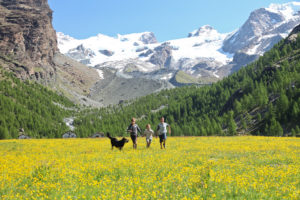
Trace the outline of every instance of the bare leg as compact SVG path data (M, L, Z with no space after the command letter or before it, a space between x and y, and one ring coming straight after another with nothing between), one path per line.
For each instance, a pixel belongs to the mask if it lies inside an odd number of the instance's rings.
M164 138L163 143L164 149L165 147L166 140Z
M136 137L135 139L132 139L133 145L133 149L136 149L137 143L136 139L137 141Z

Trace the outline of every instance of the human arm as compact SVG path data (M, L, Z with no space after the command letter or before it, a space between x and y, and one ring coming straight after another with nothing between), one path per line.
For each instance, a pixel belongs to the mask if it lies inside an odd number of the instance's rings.
M127 132L130 132L131 134L132 130L132 125L130 124L127 129Z
M160 128L158 124L156 131L155 132L156 138L158 136L158 132Z
M169 130L169 134L171 137L171 127L172 126L168 125Z
M150 130L152 137L155 136L157 137L154 131L152 129Z
M142 137L142 132L139 126L137 124L137 130L140 134Z

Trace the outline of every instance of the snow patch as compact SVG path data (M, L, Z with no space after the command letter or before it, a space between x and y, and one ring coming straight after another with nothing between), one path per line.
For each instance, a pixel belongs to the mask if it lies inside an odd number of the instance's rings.
M166 75L162 77L161 76L161 80L168 80L172 78L173 74L174 73L170 73Z
M98 69L96 69L98 73L100 79L104 79L104 74L102 70Z
M216 78L220 78L220 76L216 74L218 71L214 71L213 74Z
M64 120L63 120L68 127L69 127L72 132L75 128L73 124L74 121L74 117L69 117L71 118L64 118Z

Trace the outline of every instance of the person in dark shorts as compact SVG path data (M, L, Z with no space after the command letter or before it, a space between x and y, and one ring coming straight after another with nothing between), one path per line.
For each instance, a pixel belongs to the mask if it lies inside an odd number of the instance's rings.
M141 135L141 130L137 124L136 123L136 119L134 118L132 118L131 123L127 129L128 132L130 132L130 136L133 143L133 148L136 149L137 147L137 141L138 131Z
M163 146L165 149L167 134L167 127L169 127L169 133L171 136L171 129L170 125L164 122L164 117L161 117L160 122L161 122L157 127L157 131L156 129L157 135L158 135L160 139L160 144L162 150Z

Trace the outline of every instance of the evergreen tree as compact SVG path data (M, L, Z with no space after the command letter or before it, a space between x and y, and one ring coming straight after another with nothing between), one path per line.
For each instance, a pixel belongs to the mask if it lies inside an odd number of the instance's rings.
M286 117L285 113L286 113L289 107L289 101L287 97L284 92L281 92L280 96L277 102L277 114L279 117L280 118L284 120L285 121L286 121Z
M228 135L232 136L235 135L236 135L236 131L237 127L233 117L233 111L230 111L228 115L228 120L227 124L228 128Z
M267 131L267 135L270 136L274 135L277 136L282 136L283 134L283 130L279 122L275 120L277 119L273 118L272 118L269 125L268 129L265 131Z
M1 125L0 130L0 139L9 139L9 133L7 127L2 127Z

